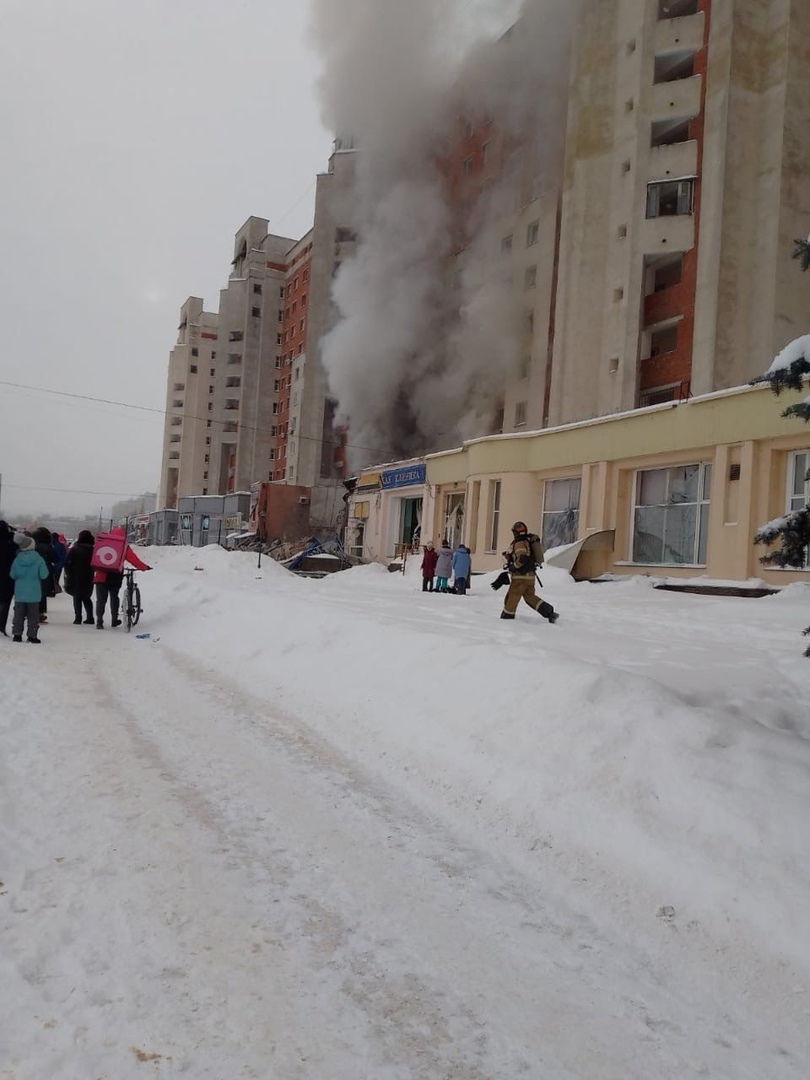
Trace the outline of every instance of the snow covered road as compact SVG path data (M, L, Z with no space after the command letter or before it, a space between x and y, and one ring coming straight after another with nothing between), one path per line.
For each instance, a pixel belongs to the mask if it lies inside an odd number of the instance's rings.
M791 1080L807 1074L810 993L806 949L794 966L780 948L787 930L778 926L772 955L758 937L754 915L726 938L711 925L709 903L684 923L617 894L607 869L571 850L550 809L526 860L507 838L521 838L505 794L478 828L464 826L473 792L440 764L432 776L425 761L441 759L417 722L387 742L370 727L375 710L395 715L404 693L386 638L393 620L404 651L409 633L423 649L426 626L401 626L420 609L404 582L358 578L353 586L274 578L271 597L238 592L258 576L213 559L203 579L175 553L147 580L149 641L72 626L59 610L40 650L10 646L1 652L3 758L0 767L0 1005L0 1076L5 1080L122 1080L143 1075L294 1080L535 1080L648 1080L703 1076L718 1080ZM505 666L515 636L476 617L481 595L461 617L456 597L417 601L444 605L445 633L463 635L467 667L448 649L437 673L417 668L423 688L473 683L480 647L502 647ZM382 648L366 686L343 667L335 626L369 658L369 637ZM261 607L275 646L224 632L229 603L242 627ZM628 694L621 655L584 690L603 708L613 679ZM435 716L415 693L406 713L452 729L446 703ZM518 798L524 778L504 759L492 779ZM807 871L789 866L782 887L794 893ZM779 915L789 921L809 897L794 894ZM302 687L298 660L308 648L310 683ZM458 702L461 722L477 723L466 697ZM493 841L499 817L506 822L503 845ZM779 761L787 792L793 798L793 777ZM658 853L664 862L680 856L671 846ZM554 768L555 748L549 731L543 733ZM548 685L545 708L563 692ZM707 671L705 693L717 694L716 682ZM779 708L790 713L790 686ZM579 742L586 758L599 749ZM442 638L441 619L429 647Z

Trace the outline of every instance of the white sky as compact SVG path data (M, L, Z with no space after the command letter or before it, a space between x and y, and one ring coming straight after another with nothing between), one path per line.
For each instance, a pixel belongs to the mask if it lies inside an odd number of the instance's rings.
M321 125L316 97L318 60L308 45L306 2L281 0L0 0L0 379L160 408L164 405L167 355L176 337L179 307L189 294L199 295L214 309L229 269L233 235L250 213L266 217L279 232L296 237L311 225L315 174L326 166L331 138ZM122 495L156 489L162 438L162 416L0 387L0 464L3 512L96 512Z

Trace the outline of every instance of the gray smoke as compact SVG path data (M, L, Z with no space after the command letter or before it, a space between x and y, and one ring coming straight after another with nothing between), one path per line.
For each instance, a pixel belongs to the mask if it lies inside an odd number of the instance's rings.
M321 90L325 120L337 134L353 137L358 148L351 216L359 239L355 254L344 261L332 288L338 319L322 343L321 357L341 419L350 425L351 467L435 450L488 430L507 377L516 369L520 352L521 313L498 257L502 219L526 198L526 176L538 190L559 185L565 122L568 44L572 17L570 0L525 0L518 31L496 40L490 36L461 51L460 7L424 0L313 0L315 34L324 62ZM521 145L519 164L468 212L458 265L450 258L460 239L439 157L447 137L456 134L460 117L491 118L499 135ZM478 0L479 15L497 18L503 0Z

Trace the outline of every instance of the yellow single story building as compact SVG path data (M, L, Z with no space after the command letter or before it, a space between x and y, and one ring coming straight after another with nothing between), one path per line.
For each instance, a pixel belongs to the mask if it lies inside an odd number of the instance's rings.
M768 570L758 560L765 550L752 544L758 526L810 502L810 427L781 415L785 405L801 399L802 394L787 394L777 400L768 387L741 387L677 403L670 403L537 432L479 438L455 450L426 456L422 494L412 487L407 496L420 499L420 540L463 539L472 552L475 572L500 568L513 521L522 520L543 537L545 548L580 542L574 575L593 578L602 574L646 574L744 581L755 576L773 585L810 580L810 561L804 570ZM366 498L360 491L349 499L350 526L355 506L362 502L364 531L377 542L363 556L384 562L394 554L394 538L402 536L401 507L383 497Z

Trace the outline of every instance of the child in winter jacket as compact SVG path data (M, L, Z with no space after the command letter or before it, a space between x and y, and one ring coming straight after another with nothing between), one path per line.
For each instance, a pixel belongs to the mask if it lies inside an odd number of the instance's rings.
M18 548L18 552L11 566L10 576L14 581L14 598L15 602L12 629L13 642L21 642L24 623L27 618L28 630L28 641L36 644L41 643L38 634L43 583L50 577L50 571L44 559L36 552L34 540L24 534L15 534L14 540Z
M452 572L452 565L453 551L444 539L438 553L438 560L436 566L436 591L446 593L448 592L448 582Z

